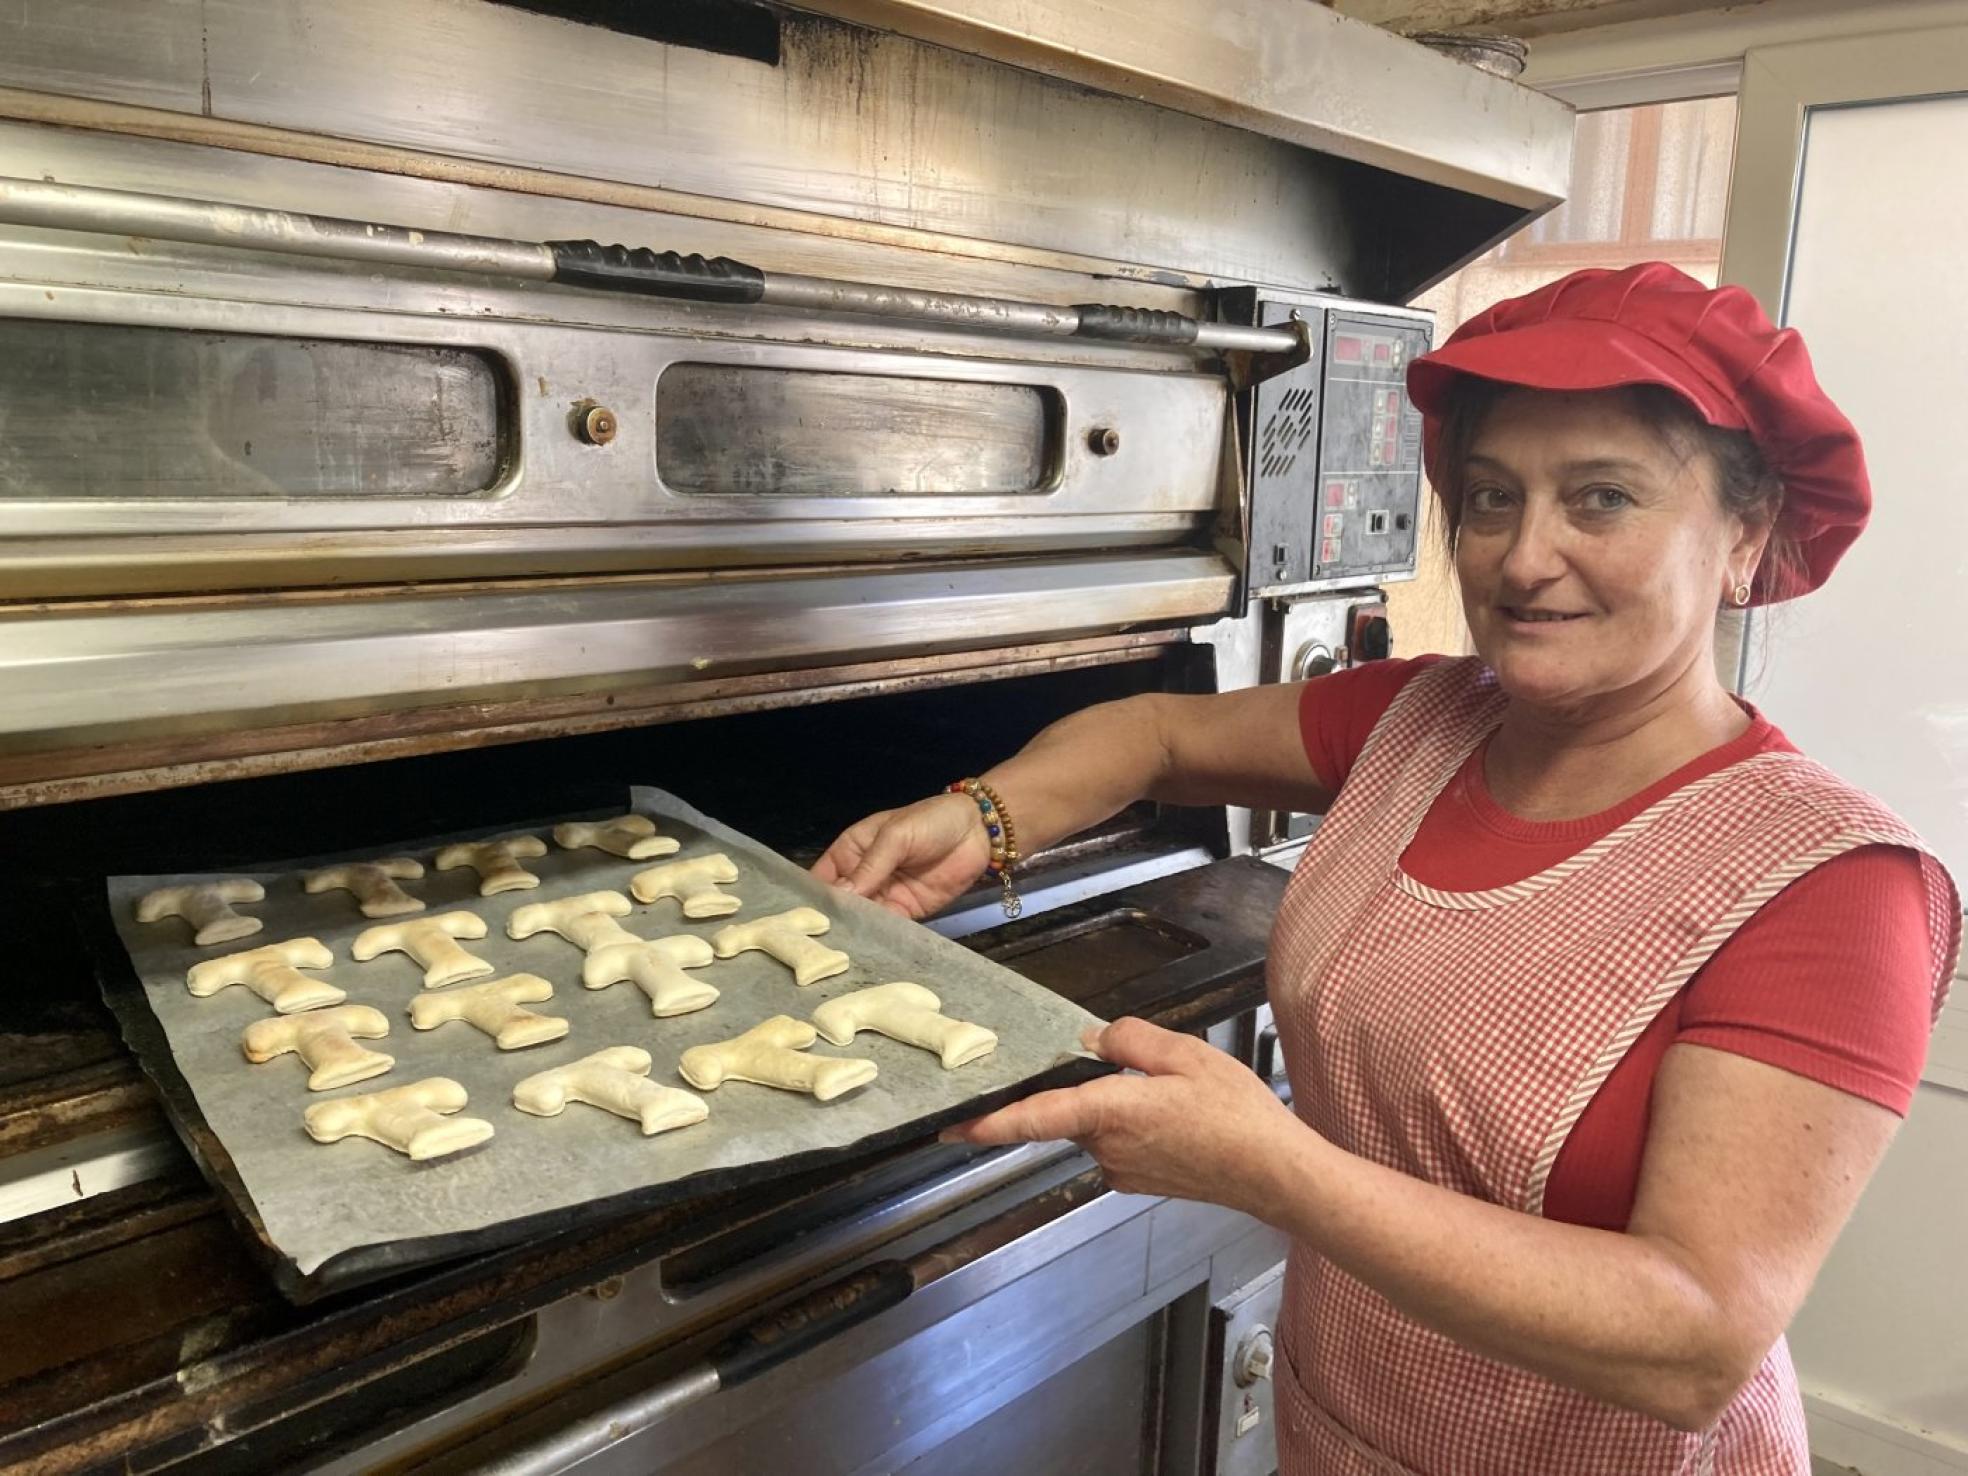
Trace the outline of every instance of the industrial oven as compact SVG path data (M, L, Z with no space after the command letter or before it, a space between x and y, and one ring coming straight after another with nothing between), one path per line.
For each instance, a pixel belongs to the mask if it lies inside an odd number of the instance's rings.
M1421 526L1418 426L1401 374L1431 330L1403 301L1563 194L1571 127L1559 104L1301 0L1090 7L971 0L628 6L476 0L27 0L0 20L0 1034L0 1470L76 1470L1181 1472L1270 1470L1269 1324L1284 1248L1275 1234L1218 1208L1113 1194L1070 1144L985 1152L924 1142L624 1217L576 1216L536 1241L297 1303L277 1293L171 1131L103 1007L89 949L105 874L193 870L606 806L653 782L805 862L851 820L988 766L1056 717L1109 696L1295 680L1391 650L1380 585L1412 573ZM1016 923L981 888L933 926L1107 1017L1131 1012L1200 1033L1277 1077L1262 1001L1266 933L1306 817L1143 806L1030 862Z

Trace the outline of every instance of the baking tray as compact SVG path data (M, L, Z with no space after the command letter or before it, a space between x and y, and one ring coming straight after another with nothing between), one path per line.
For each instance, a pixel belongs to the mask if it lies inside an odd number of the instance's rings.
M1041 1088L1086 1080L1108 1069L1079 1050L1081 1032L1097 1018L1038 985L868 901L823 884L801 868L659 789L635 788L629 806L682 843L675 855L640 862L552 845L551 824L606 814L559 815L532 825L426 837L359 854L309 857L224 872L260 881L267 898L239 909L265 922L250 938L200 949L183 922L135 923L135 899L157 887L216 879L214 875L120 876L107 881L106 899L117 945L104 936L104 994L182 1139L253 1238L282 1292L298 1303L418 1265L499 1247L577 1223L852 1159L913 1139ZM930 1053L864 1031L848 1048L816 1043L814 1054L873 1058L881 1069L875 1082L832 1102L736 1081L702 1094L712 1113L706 1123L645 1139L632 1121L576 1103L554 1118L531 1117L510 1105L518 1079L614 1045L639 1045L653 1056L651 1080L688 1089L675 1068L685 1048L733 1036L775 1013L806 1019L823 1000L897 978L924 983L941 997L945 1013L989 1026L1000 1038L994 1054L950 1072ZM633 983L591 992L580 985L581 950L552 933L515 942L504 929L516 907L606 888L628 894L630 877L647 866L722 850L740 867L740 910L723 918L687 921L673 900L639 905L619 922L639 937L697 933L804 904L832 919L825 942L853 958L846 973L802 989L776 960L756 951L691 972L722 991L711 1007L659 1020ZM305 895L298 873L324 864L406 853L426 863L426 877L402 885L427 904L423 917L462 907L486 920L488 937L461 943L504 974L534 972L555 984L555 998L530 1008L570 1019L569 1035L543 1046L505 1053L463 1021L423 1033L409 1027L409 1002L423 992L420 967L402 953L354 963L349 946L370 925L347 892ZM272 1009L241 985L195 999L183 982L192 963L299 936L318 937L336 960L321 976L392 1020L389 1038L363 1043L396 1057L393 1071L333 1092L308 1092L297 1055L253 1066L240 1053L240 1032ZM422 1164L364 1138L323 1145L306 1136L301 1114L308 1105L438 1076L455 1078L470 1094L465 1114L493 1122L497 1135L479 1148ZM519 833L548 840L549 854L522 863L542 885L481 899L473 870L430 870L435 851L450 842Z

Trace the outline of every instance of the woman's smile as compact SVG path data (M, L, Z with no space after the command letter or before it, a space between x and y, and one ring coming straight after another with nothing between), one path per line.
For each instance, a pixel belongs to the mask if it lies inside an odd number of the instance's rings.
M1514 634L1529 633L1545 634L1586 618L1584 612L1572 612L1525 606L1504 605L1497 607L1506 620L1508 629Z

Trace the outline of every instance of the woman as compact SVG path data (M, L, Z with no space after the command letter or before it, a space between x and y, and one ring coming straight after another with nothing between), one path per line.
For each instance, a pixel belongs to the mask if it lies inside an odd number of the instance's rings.
M1471 321L1408 374L1478 656L1379 664L1302 684L1200 697L1145 695L1070 716L982 779L996 805L954 792L865 820L842 835L816 871L915 916L934 911L970 884L992 854L989 821L1015 820L1021 845L1045 845L1140 799L1324 812L1283 901L1270 956L1270 989L1296 1099L1289 1111L1244 1067L1193 1039L1122 1019L1091 1043L1105 1059L1140 1072L1029 1098L957 1131L976 1144L1070 1137L1088 1147L1117 1188L1221 1202L1280 1227L1293 1241L1281 1338L1279 1448L1284 1473L1561 1476L1691 1472L1808 1474L1802 1413L1782 1334L1909 1103L1960 940L1960 900L1939 864L1895 815L1804 757L1716 678L1711 652L1718 607L1791 598L1820 584L1863 525L1871 502L1856 432L1817 387L1802 345L1737 289L1714 291L1660 264L1579 274Z

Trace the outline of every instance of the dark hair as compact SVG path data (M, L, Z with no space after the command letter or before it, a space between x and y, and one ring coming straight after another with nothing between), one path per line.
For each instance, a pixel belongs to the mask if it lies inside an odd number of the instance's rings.
M1668 444L1707 457L1716 472L1715 490L1723 507L1750 526L1772 526L1759 569L1778 589L1796 587L1804 566L1797 543L1780 526L1783 486L1748 433L1711 426L1680 395L1660 385L1645 384L1594 392L1616 397ZM1521 387L1463 374L1453 381L1442 421L1439 464L1442 479L1434 484L1448 546L1453 553L1461 519L1464 470L1481 427L1500 400Z

